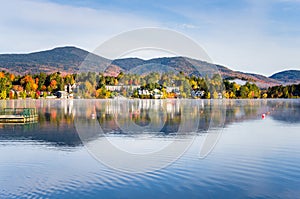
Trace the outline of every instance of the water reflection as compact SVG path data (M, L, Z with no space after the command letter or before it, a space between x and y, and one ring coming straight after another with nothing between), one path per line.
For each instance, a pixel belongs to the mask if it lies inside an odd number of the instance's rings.
M122 101L118 102L110 100L51 100L17 101L2 101L1 107L37 107L40 115L40 120L37 124L15 125L0 124L0 198L120 198L124 196L131 198L141 197L146 198L228 198L232 197L241 198L295 198L299 195L300 163L299 142L300 138L299 131L299 100L224 100L208 101L204 100L184 101ZM74 126L76 120L85 121L90 124L100 124L105 127L104 135L121 144L132 138L132 143L138 141L163 143L178 135L174 131L180 132L179 136L183 138L192 134L196 136L195 142L182 157L169 166L152 172L140 173L128 173L115 170L100 164L86 152L86 148L82 147ZM222 115L226 114L225 127L221 138L211 154L204 159L199 159L198 155L200 139L211 129L218 129L223 120ZM185 122L190 119L189 124L197 124L195 132L179 131L180 127L179 122ZM118 128L126 128L129 124L143 129L143 134L136 130L129 132L120 132ZM88 143L92 143L99 138L97 134L86 134ZM156 128L155 132L148 132L151 125ZM261 114L267 113L266 119L262 120ZM107 155L111 157L111 151L105 151ZM167 156L162 156L163 161L168 160ZM292 121L285 121L288 117ZM178 126L173 128L169 126Z
M80 139L74 127L74 109L72 101L39 100L12 100L8 101L1 101L1 108L5 108L7 107L14 108L35 107L38 112L39 119L37 123L13 124L0 124L0 139L5 140L7 139L12 140L31 140L41 142L47 142L59 146L63 145L73 146L77 146L81 144Z
M88 121L91 125L98 122L106 135L123 135L134 136L145 133L161 136L169 136L181 134L198 134L205 133L211 128L220 128L229 124L243 122L249 120L260 120L262 114L266 113L268 117L281 122L288 123L300 123L300 100L126 100L122 101L106 100L9 100L0 102L0 108L14 108L33 107L37 108L39 116L39 123L24 124L20 125L0 124L0 135L2 140L9 139L27 139L51 143L55 145L79 146L81 142L74 125L74 119ZM100 136L96 133L85 134L86 138L92 140ZM196 122L197 126L195 130L194 126Z

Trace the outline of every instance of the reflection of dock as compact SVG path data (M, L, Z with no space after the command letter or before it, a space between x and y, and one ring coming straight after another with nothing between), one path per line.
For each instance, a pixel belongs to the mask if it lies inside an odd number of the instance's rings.
M38 116L35 108L4 108L0 113L0 123L23 123L34 122L38 120Z

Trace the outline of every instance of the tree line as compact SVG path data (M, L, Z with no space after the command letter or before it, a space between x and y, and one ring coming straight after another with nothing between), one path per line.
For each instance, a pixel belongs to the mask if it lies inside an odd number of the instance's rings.
M244 99L243 98L300 98L300 84L283 86L283 85L271 87L267 89L261 89L254 83L248 82L242 85L226 80L222 79L220 75L214 75L211 77L186 76L183 72L176 73L172 72L162 74L153 72L146 75L130 74L126 74L122 72L117 76L109 76L102 73L91 72L75 74L62 74L59 72L48 74L44 73L34 74L28 74L21 76L2 71L0 74L0 99L37 98L52 96L59 91L65 91L67 86L74 85L74 90L67 92L73 92L74 97L91 98L112 98L118 96L122 96L132 98L151 98L151 95L141 94L140 90L145 90L149 93L158 92L160 93L161 98L204 98L208 99L213 98ZM118 87L116 90L108 89L108 86L114 86Z

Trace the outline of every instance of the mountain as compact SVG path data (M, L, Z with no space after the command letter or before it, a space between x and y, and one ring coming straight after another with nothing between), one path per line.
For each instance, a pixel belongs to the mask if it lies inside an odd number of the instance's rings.
M203 61L189 58L185 57L164 57L162 58L156 58L148 60L145 60L134 58L119 59L112 62L115 66L116 65L120 67L121 71L139 74L145 74L153 71L162 73L167 72L178 72L182 71L187 75L195 75L205 77L206 75L210 76L218 72L225 79L239 79L247 81L254 82L260 87L265 88L272 86L281 84L281 82L275 79L272 79L262 75L256 74L245 73L237 71L234 71L226 67L219 65L217 65Z
M43 72L50 73L55 71L59 71L63 73L73 73L79 71L79 67L82 62L87 58L86 62L85 67L90 68L103 67L104 64L109 62L109 60L99 56L91 54L87 51L74 47L60 47L45 51L37 52L26 54L0 54L0 70L8 71L14 73L22 75L28 73L36 73Z
M154 71L162 73L165 72L183 72L187 75L199 75L203 77L207 75L209 76L217 72L221 74L223 78L230 79L239 79L256 83L259 86L263 88L289 82L288 80L292 79L296 81L300 80L298 72L296 76L292 76L294 72L285 71L274 75L270 77L262 76L264 75L246 73L235 71L223 66L185 57L165 57L146 60L135 58L129 58L110 60L76 47L60 47L49 50L25 54L0 54L0 70L6 71L17 74L22 75L29 73L35 74L41 72L51 73L59 71L64 74L71 73L85 72L89 71L94 72L104 72L108 75L117 75L120 71L133 73L144 74Z
M123 71L125 72L136 73L141 75L146 74L150 72L158 72L162 73L169 72L178 72L183 71L185 74L190 75L196 73L196 68L192 66L194 64L190 63L189 58L181 57L164 57L160 58L156 58L148 60L144 60L136 58L132 58L120 59L115 60L111 63L120 66ZM209 68L213 66L208 67Z
M284 83L285 84L295 84L300 83L300 70L285 70L287 71L282 71L274 74L271 76L269 77L271 78L279 81Z

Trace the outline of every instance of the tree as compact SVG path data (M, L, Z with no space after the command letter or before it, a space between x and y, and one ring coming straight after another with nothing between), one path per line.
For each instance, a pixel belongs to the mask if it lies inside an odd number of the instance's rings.
M51 79L50 86L52 90L58 89L57 88L57 82L54 78L52 81Z
M111 92L104 87L97 89L96 92L96 98L105 99L110 97L111 96Z
M23 100L24 99L27 97L26 92L22 91L21 93L20 91L20 96Z
M9 77L9 78L12 83L15 79L15 75L14 74L10 74Z
M206 92L205 98L208 99L212 98L211 97L211 96L210 92Z
M65 76L64 79L65 84L68 84L73 85L75 82L74 76L70 74L69 74Z
M5 90L6 90L7 79L4 75L4 77L1 77L1 71L0 74L0 91Z
M265 93L262 95L262 99L263 97L264 99L268 97L268 95L269 94Z
M31 75L25 75L20 81L20 83L27 92L35 91L36 90L38 86L35 83L35 79L33 79Z
M46 81L47 75L46 74L42 72L41 74L40 72L39 76L38 74L36 78L38 78L38 90L42 90L42 87L46 87Z
M231 98L230 97L230 93L226 91L223 92L223 97L227 99Z
M247 85L243 85L242 87L241 85L240 92L240 97L243 98L247 98L249 93L249 87L248 89Z
M218 99L218 94L215 90L213 93L213 97L214 99Z
M0 99L6 99L7 98L7 94L6 90L2 90L0 94Z

